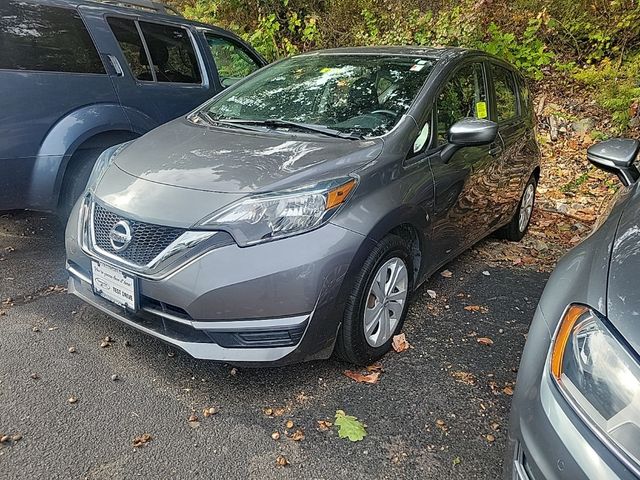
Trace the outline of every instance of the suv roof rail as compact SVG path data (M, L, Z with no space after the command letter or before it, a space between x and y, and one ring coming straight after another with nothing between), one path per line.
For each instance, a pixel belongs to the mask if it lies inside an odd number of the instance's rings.
M92 0L94 2L116 6L141 10L158 13L183 17L181 13L173 7L156 0Z

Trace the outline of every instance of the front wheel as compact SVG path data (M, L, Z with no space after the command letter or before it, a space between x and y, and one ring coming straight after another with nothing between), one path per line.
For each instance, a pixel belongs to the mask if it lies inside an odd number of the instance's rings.
M526 185L520 201L517 210L509 224L498 231L498 235L503 238L513 241L520 241L524 236L529 227L532 216L535 203L535 198L537 186L537 179L532 174Z
M352 292L347 300L342 325L336 344L336 354L345 361L360 365L368 365L381 357L389 351L394 336L400 332L407 313L409 296L413 286L413 276L410 245L403 239L395 235L388 235L376 246L367 259L356 279Z

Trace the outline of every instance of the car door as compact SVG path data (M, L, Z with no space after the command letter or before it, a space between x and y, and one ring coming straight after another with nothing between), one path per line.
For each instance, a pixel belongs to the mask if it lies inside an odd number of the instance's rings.
M220 84L224 88L228 87L267 64L258 54L236 39L222 32L201 29L215 67Z
M167 21L159 21L134 14L104 12L91 8L82 11L94 26L93 31L101 50L101 54L108 60L111 67L111 77L122 105L126 108L130 116L142 115L148 118L151 128L185 114L214 95L221 87L210 79L216 76L208 70L195 41L195 34L188 26Z
M434 253L439 258L449 257L458 253L485 236L495 228L499 220L496 206L500 183L500 168L499 157L501 150L499 141L490 145L464 148L457 151L447 163L443 162L437 153L448 143L448 130L456 122L466 117L485 118L489 116L488 101L489 97L485 62L478 60L466 63L458 68L448 78L437 96L435 106L435 152L430 161L435 183L435 199L433 208L432 237Z
M501 223L507 222L512 216L520 199L524 185L530 173L533 155L528 148L530 135L533 135L533 128L526 120L521 102L524 101L519 85L517 75L505 65L492 61L489 66L493 104L491 114L492 118L498 125L499 136L503 149L499 158L501 172L499 194L496 198L496 207L499 212Z

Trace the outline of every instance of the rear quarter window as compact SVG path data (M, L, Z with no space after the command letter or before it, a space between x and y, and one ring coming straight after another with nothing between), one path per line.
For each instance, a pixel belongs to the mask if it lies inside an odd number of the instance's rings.
M0 5L0 69L78 73L105 74L104 67L88 32L78 12L72 9L35 5L13 0L1 0Z

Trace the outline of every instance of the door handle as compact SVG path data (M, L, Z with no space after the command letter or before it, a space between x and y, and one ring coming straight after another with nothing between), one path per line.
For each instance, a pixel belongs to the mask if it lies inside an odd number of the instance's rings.
M114 55L108 54L106 55L110 62L113 67L116 76L120 77L124 76L124 71L118 59Z
M489 151L489 155L494 156L494 157L499 155L502 153L503 149L501 146L492 146Z

